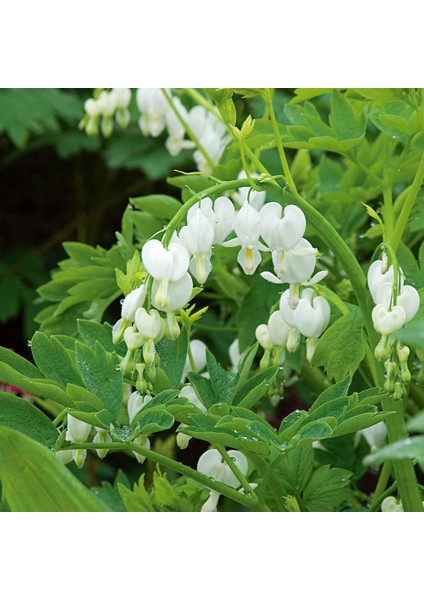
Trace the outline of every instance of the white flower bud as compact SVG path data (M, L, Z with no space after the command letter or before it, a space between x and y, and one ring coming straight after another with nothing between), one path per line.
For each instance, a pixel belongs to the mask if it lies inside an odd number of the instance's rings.
M285 321L280 311L276 311L272 313L268 321L268 332L272 343L278 346L285 347L289 334L289 325Z
M137 309L143 306L146 297L146 293L147 289L145 284L140 285L140 286L133 290L126 296L122 305L121 314L122 318L133 323Z
M274 344L271 337L269 330L268 325L264 324L260 324L255 331L255 335L257 340L262 348L266 350L270 350L273 348Z

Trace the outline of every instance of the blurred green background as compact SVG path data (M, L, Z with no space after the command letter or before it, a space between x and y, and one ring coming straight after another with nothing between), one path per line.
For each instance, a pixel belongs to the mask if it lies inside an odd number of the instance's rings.
M92 95L92 89L26 89L0 89L0 190L1 212L0 259L0 345L8 347L23 355L28 355L28 342L37 327L33 317L43 308L36 301L36 288L49 280L51 270L66 256L61 243L70 240L109 248L115 241L115 231L120 230L120 221L129 197L170 191L164 179L174 168L191 169L190 153L184 152L175 159L169 155L161 140L143 137L137 125L138 112L133 98L130 109L132 116L130 127L124 131L116 127L111 138L89 137L77 127L84 114L84 101Z

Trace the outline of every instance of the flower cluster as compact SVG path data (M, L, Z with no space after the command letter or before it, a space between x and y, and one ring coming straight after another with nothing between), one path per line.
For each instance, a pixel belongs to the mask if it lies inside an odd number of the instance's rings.
M165 145L168 151L172 156L176 156L184 149L195 149L193 157L199 171L210 172L212 166L217 164L229 140L226 134L226 125L214 115L201 106L195 106L188 111L177 96L173 96L169 89L149 88L139 88L136 95L137 105L141 114L139 125L144 136L159 137L166 129L167 135ZM192 139L184 138L188 132Z
M396 331L413 318L417 312L420 304L420 299L417 291L412 285L404 285L404 274L399 266L397 280L395 282L394 268L392 264L388 269L386 256L383 260L379 260L375 261L370 265L367 276L368 286L375 304L376 304L372 312L372 318L375 330L382 335L389 335Z
M188 110L181 101L179 97L172 94L170 89L150 88L138 88L135 96L136 104L140 114L138 122L140 130L144 136L158 137L166 132L165 146L171 156L178 156L183 149L194 150L193 158L199 171L209 173L214 165L218 164L225 148L230 140L225 124L214 114L207 110L203 106L197 105ZM84 106L86 114L80 125L88 135L98 135L99 129L106 138L112 134L114 115L120 127L126 127L131 119L128 109L131 99L131 90L127 88L114 88L110 90L103 90L94 98L90 98L86 101Z
M130 119L130 114L128 109L131 99L131 90L128 88L114 88L109 91L105 90L101 91L97 98L90 98L86 100L84 107L86 114L80 125L88 135L97 135L99 131L99 123L102 134L108 138L113 132L113 118L115 117L118 124L123 128L128 126Z
M393 263L389 268L387 255L383 254L382 259L374 261L369 268L367 276L368 286L375 305L372 312L372 319L375 330L382 336L375 350L375 355L378 360L384 360L385 372L385 389L398 399L404 397L405 385L411 381L411 376L408 366L409 348L399 342L395 344L392 334L397 331L413 318L418 311L420 304L420 298L416 289L410 285L404 285L404 275L401 268L397 265L396 274Z

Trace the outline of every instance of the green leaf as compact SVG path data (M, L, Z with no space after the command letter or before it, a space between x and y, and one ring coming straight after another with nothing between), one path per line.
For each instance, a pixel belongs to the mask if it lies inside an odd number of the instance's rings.
M354 433L363 429L365 429L385 419L389 413L385 412L376 412L373 406L373 412L364 410L360 408L364 411L360 414L354 416L351 411L347 412L344 416L344 419L335 429L332 437ZM352 413L352 417L348 415Z
M180 202L171 196L160 194L155 194L134 198L130 198L130 202L134 207L147 213L162 219L171 220L181 206Z
M89 391L84 387L78 385L72 384L68 384L66 388L66 392L73 404L77 409L83 404L90 407L90 411L101 411L104 407L103 402L96 395Z
M274 471L273 474L281 490L281 494L285 496L289 495L293 495L298 498L308 482L313 472L314 466L314 452L311 444L303 444L287 453L282 461Z
M338 468L332 468L328 465L324 465L316 470L312 475L303 493L303 502L308 512L328 512L333 510L344 501L348 499L350 493L346 490L351 474L349 471Z
M224 370L220 364L216 360L212 353L208 350L206 350L206 357L207 367L210 378L212 388L219 403L224 402L228 404L232 403L235 388L239 377L234 373Z
M171 428L175 420L173 416L167 411L164 409L149 408L139 413L134 420L133 425L137 424L140 429L140 433L143 435L150 435L153 433Z
M413 432L417 432L424 433L424 411L421 411L412 418L411 418L407 424L407 427L408 431Z
M421 322L408 324L403 328L399 331L395 333L395 337L404 344L413 348L424 351L424 323L422 320Z
M336 381L340 381L354 374L365 355L365 343L361 313L357 307L352 307L351 312L337 320L332 326L327 329L319 340L312 361L312 366L324 366L326 370L328 377Z
M192 384L197 396L205 407L208 408L219 402L212 387L210 380L197 373L193 372L188 374L188 378L191 384Z
M11 511L20 512L90 512L107 511L107 507L94 496L58 459L53 453L40 443L29 438L19 432L7 427L0 426L0 478L5 498Z
M76 356L78 366L87 389L103 401L104 406L111 416L112 421L116 420L122 403L122 374L118 368L119 362L116 356L107 353L101 344L97 340L93 349L78 341L76 343Z
M362 96L367 99L379 101L386 101L395 100L401 95L401 90L397 88L353 88L353 90Z
M424 435L412 437L390 444L367 456L364 460L364 464L369 465L389 460L399 460L407 458L412 459L417 459L420 463L424 463Z
M118 483L118 489L127 511L132 512L155 512L154 506L149 494L145 488L144 477L144 473L134 486L133 491L130 490L121 483Z
M40 443L52 449L58 437L58 431L49 418L37 408L33 405L19 397L8 393L0 393L0 426L5 426L20 432Z
M54 336L50 338L38 330L32 338L31 349L35 362L37 366L46 378L54 380L65 389L68 383L73 383L76 385L82 385L82 379L70 354Z
M278 372L279 368L278 365L264 370L250 378L245 382L237 393L234 398L233 404L248 408L252 408L269 390L270 385Z
M170 387L174 388L179 386L181 382L186 361L189 341L188 340L187 330L184 327L176 341L172 341L165 337L156 345L156 348L161 360L160 364L168 376Z
M343 380L331 386L322 392L318 397L311 407L309 412L313 411L320 407L327 402L346 396L349 388L351 384L352 378L349 376Z
M0 346L0 380L6 383L12 383L5 380L1 371L2 364L9 366L8 367L12 370L27 378L41 378L42 374L32 363L17 354L11 350Z
M120 354L125 354L125 344L121 342L121 343L115 346L113 342L112 327L109 323L99 323L94 321L78 319L77 321L78 331L85 344L93 347L96 341L100 342L101 344L107 352L119 351Z
M237 317L237 323L239 330L239 348L241 353L256 341L255 334L256 327L260 324L268 321L271 308L278 300L281 291L279 286L269 282L259 276L253 276L251 287L239 309Z
M344 94L334 90L332 94L331 103L331 110L329 118L329 121L339 140L350 140L360 138L365 132L366 122L364 118L361 124L355 113L352 106L347 99Z
M314 441L326 438L332 435L334 427L338 421L333 417L327 417L319 419L300 428L299 431L296 431L296 437L299 436L299 440L302 441L309 440Z

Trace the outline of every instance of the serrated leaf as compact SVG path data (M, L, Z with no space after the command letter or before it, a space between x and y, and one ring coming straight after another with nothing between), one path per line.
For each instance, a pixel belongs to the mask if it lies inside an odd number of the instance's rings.
M341 317L327 329L319 340L312 361L312 366L324 366L328 377L336 381L340 381L354 374L365 355L365 342L363 329L362 318L359 310L355 306L350 313Z
M348 498L349 494L346 488L349 482L351 475L350 471L338 468L331 468L330 465L324 465L316 470L312 475L303 493L303 501L306 508L309 512L327 512L331 511Z
M134 486L133 491L130 490L121 483L118 483L118 490L128 512L155 512L154 506L149 494L145 488L144 477L144 473Z
M0 479L2 484L3 492L10 510L17 512L89 512L108 511L107 507L94 496L58 459L53 453L41 444L10 428L0 426Z

